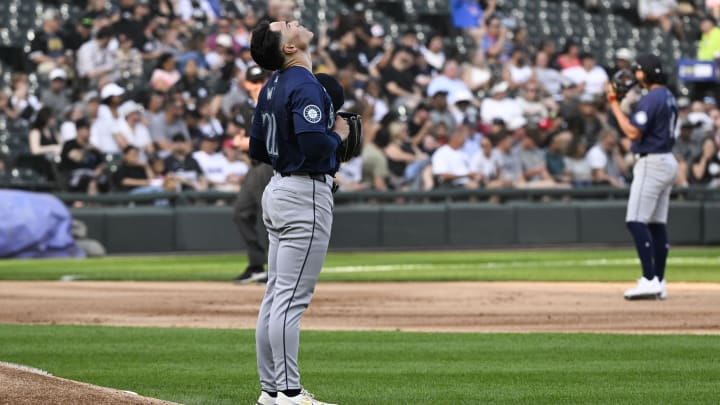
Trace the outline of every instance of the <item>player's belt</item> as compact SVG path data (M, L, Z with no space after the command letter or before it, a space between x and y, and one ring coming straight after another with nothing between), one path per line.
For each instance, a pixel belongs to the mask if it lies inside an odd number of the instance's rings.
M302 172L294 172L292 173L281 173L279 174L283 177L296 176L305 177L309 177L309 178L317 181L326 182L326 175L324 174L317 174Z

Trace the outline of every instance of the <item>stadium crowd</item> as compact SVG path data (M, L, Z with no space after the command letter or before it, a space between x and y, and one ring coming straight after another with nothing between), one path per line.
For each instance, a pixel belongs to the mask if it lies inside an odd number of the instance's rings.
M617 49L613 63L600 67L592 50L572 38L535 40L494 1L450 1L451 34L469 37L474 45L465 55L453 51L440 32L427 35L409 30L394 38L384 25L367 23L361 2L319 28L313 52L315 70L336 76L346 91L345 109L363 114L366 142L361 156L341 166L336 179L342 190L427 190L441 188L565 188L604 185L627 187L632 174L633 156L607 110L604 93L612 73L632 66L635 50ZM81 19L64 21L48 0L30 46L28 71L13 71L6 89L0 93L0 118L7 128L26 130L27 154L0 161L0 166L24 165L58 184L58 188L94 194L111 190L143 193L164 190L239 190L251 161L240 146L249 134L254 100L269 74L253 64L249 49L251 30L263 18L292 20L296 4L291 0L269 0L266 9L256 9L248 2L207 0L83 0ZM720 180L720 113L714 97L679 97L678 139L674 150L682 164L676 185L699 184L717 186ZM720 31L714 19L719 12L717 6L686 11L702 14L697 59L714 59L720 55ZM663 29L673 30L674 12L643 17L647 24L660 24ZM657 11L658 4L677 7L676 1L641 1ZM622 104L627 112L639 95L631 92ZM682 41L697 41L678 30Z

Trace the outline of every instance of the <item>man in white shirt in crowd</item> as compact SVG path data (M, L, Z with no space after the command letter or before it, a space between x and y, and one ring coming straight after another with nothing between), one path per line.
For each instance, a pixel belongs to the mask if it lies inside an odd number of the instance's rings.
M95 39L92 39L84 43L78 50L76 66L79 76L88 80L91 85L95 85L101 77L115 71L114 59L115 51L109 46L110 42L113 38L113 28L109 26L100 29L96 35Z
M587 152L586 158L592 170L592 179L594 184L608 184L614 187L620 188L625 187L625 181L621 174L627 170L624 159L621 157L618 145L618 136L614 131L607 129L600 133L597 143Z
M129 144L137 148L140 152L140 158L141 162L147 162L151 156L155 153L154 145L148 128L143 121L143 107L134 101L130 100L124 103L119 107L119 111L122 118L119 122L119 127L120 133Z
M469 158L462 150L465 140L465 133L462 131L455 131L450 136L447 144L439 148L432 156L432 172L439 182L439 186L447 186L471 188L476 188L480 185L477 180L478 176L471 170L470 165Z
M600 94L604 92L609 79L605 70L596 64L595 58L590 52L585 52L580 55L581 61L581 66L572 67L563 70L562 74L567 77L580 86L584 93L594 95Z
M453 59L448 59L445 63L441 74L432 79L428 85L427 93L431 96L439 92L445 91L448 94L452 94L457 91L469 91L468 87L462 79L462 71L457 61Z
M229 162L223 153L218 152L218 145L221 137L216 136L203 136L200 146L200 150L194 152L192 156L198 163L211 187L215 189L223 189L227 183Z
M97 119L92 123L90 143L104 153L120 155L122 150L129 145L120 130L120 125L123 119L119 109L125 90L114 83L109 83L102 88L100 97L103 104L99 106Z
M483 100L481 106L481 117L483 122L490 125L494 119L502 119L506 125L519 117L523 115L522 109L515 99L508 97L508 93L509 86L507 82L501 82L493 86L490 92L491 97L488 97Z
M470 164L471 171L477 174L479 179L485 188L495 188L508 187L512 185L510 181L501 177L501 159L500 152L493 148L490 138L483 136L480 140L480 149L472 158Z

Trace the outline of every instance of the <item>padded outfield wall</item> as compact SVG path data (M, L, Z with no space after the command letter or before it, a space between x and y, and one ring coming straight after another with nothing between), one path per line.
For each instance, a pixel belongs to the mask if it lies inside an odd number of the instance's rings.
M520 246L561 246L577 244L624 244L632 242L624 224L625 201L617 201L535 203L527 202L512 202L500 205L476 203L398 204L356 204L336 206L330 247L346 250L359 249L457 249ZM214 207L176 206L178 207L88 208L71 210L74 216L88 225L88 236L102 242L110 253L137 253L225 251L236 252L245 248L232 220L232 207ZM680 245L720 245L720 201L676 201L671 204L668 226L672 244Z

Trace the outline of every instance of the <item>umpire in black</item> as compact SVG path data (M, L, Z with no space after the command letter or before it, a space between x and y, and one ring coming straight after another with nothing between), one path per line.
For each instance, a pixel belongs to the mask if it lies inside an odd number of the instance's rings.
M262 218L262 206L261 202L264 189L273 175L273 168L269 164L252 160L252 164L246 176L234 205L233 220L246 245L248 258L248 265L244 272L232 280L238 283L245 284L255 282L263 283L267 282L267 274L264 269L268 256L267 250L268 238L266 228L257 222ZM252 119L260 90L269 76L268 72L258 66L253 66L248 69L243 86L249 96L246 103L241 104L241 119L244 123L245 134L237 140L241 149L245 151L249 150L249 135L252 125Z

